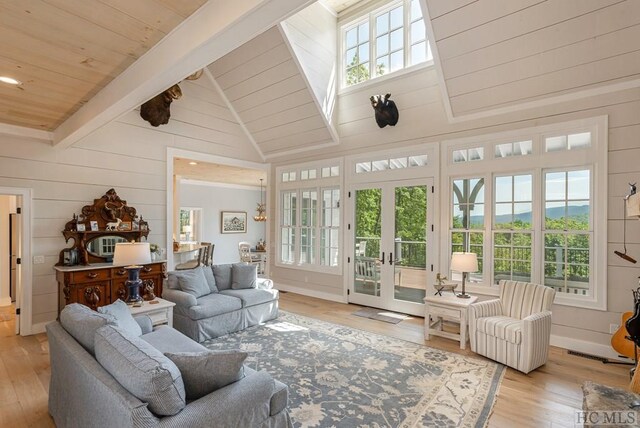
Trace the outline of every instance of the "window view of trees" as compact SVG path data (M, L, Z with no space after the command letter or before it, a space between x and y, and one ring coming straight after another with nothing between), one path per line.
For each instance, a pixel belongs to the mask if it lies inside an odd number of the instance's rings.
M478 178L453 180L452 188L453 212L451 238L451 252L471 252L476 253L478 261L478 272L470 273L468 277L471 282L481 282L484 269L484 256L483 252L484 238L484 178ZM461 273L454 273L452 279L462 279L457 277Z
M590 170L577 170L572 171L546 172L545 177L544 271L544 283L559 291L575 294L587 295L589 290L590 242L592 238L592 232L590 224Z
M388 5L359 17L360 21L349 26L343 33L343 44L344 54L342 68L344 76L344 84L348 86L403 69L407 67L427 61L432 57L426 38L426 31L420 5L418 0L400 0L390 6ZM408 13L404 12L408 7Z
M426 205L427 193L427 186L412 186L410 187L396 187L395 192L395 253L396 265L424 269L426 266L426 219L427 209Z
M544 223L539 235L544 243L543 277L540 281L560 292L583 295L589 295L590 257L590 244L593 232L590 223L590 170L585 170L544 172L545 196L543 206ZM493 222L492 245L493 283L497 284L500 280L533 281L535 273L533 263L535 256L533 252L534 237L533 212L533 178L531 174L496 176L494 181L492 211ZM476 277L481 281L484 237L484 183L482 178L453 180L453 212L451 236L451 251L475 252L478 256L480 270Z

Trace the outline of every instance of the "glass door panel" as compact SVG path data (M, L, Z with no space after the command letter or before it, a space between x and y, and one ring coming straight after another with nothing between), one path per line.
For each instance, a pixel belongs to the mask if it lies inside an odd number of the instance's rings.
M427 254L427 186L400 186L395 188L395 225L393 262L394 266L394 299L421 304L426 294L427 274L426 268Z
M433 224L432 217L427 209L432 179L365 184L353 190L350 200L353 217L353 227L351 231L350 293L349 301L358 304L416 315L424 314L423 301L430 283L432 272L427 272L427 266L433 263L432 240L434 233L428 225Z
M382 235L382 188L377 188L355 190L355 216L353 264L353 291L357 294L380 297L381 289L380 251Z

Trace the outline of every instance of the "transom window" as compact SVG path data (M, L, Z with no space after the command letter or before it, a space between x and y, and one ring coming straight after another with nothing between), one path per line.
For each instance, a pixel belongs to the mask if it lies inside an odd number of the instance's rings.
M479 271L470 274L471 290L482 293L483 287L491 295L498 290L488 291L502 279L543 284L557 291L556 303L596 309L606 309L607 238L607 175L606 118L594 118L492 135L445 142L441 157L453 167L443 170L449 189L449 203L443 205L442 216L450 221L448 230L443 230L444 271L456 279L459 274L448 269L451 252L474 252L478 255Z
M431 59L432 57L426 37L425 25L419 0L398 0L358 18L342 28L343 51L343 86L350 86L377 77L382 76Z
M339 273L340 261L341 188L340 161L329 161L279 168L276 173L280 179L277 185L279 200L277 216L279 220L278 247L279 253L275 264L284 267L292 267L329 273ZM292 175L299 177L298 181L291 180Z

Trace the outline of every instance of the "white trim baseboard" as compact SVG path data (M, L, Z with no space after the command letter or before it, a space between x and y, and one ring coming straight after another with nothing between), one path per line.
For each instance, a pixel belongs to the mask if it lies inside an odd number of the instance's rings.
M47 321L49 322L44 322L33 324L32 323L31 330L31 334L35 334L44 333L46 332L46 325L54 321Z
M274 288L283 291L290 292L310 297L318 298L322 299L342 303L347 303L347 301L343 295L333 294L320 291L310 290L298 287L294 285L283 283L277 280L273 280L274 282Z
M616 361L623 361L630 362L631 360L622 358L609 346L567 337L555 335L552 334L550 338L550 344L553 346L564 349L571 350L591 355L605 358Z

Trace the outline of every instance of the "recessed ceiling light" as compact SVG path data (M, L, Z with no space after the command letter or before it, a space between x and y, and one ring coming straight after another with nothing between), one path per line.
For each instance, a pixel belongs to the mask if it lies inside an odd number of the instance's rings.
M22 83L20 81L10 77L4 76L0 76L0 82L1 82L13 85L21 85Z
M193 161L189 162L189 165L197 165L197 162Z

